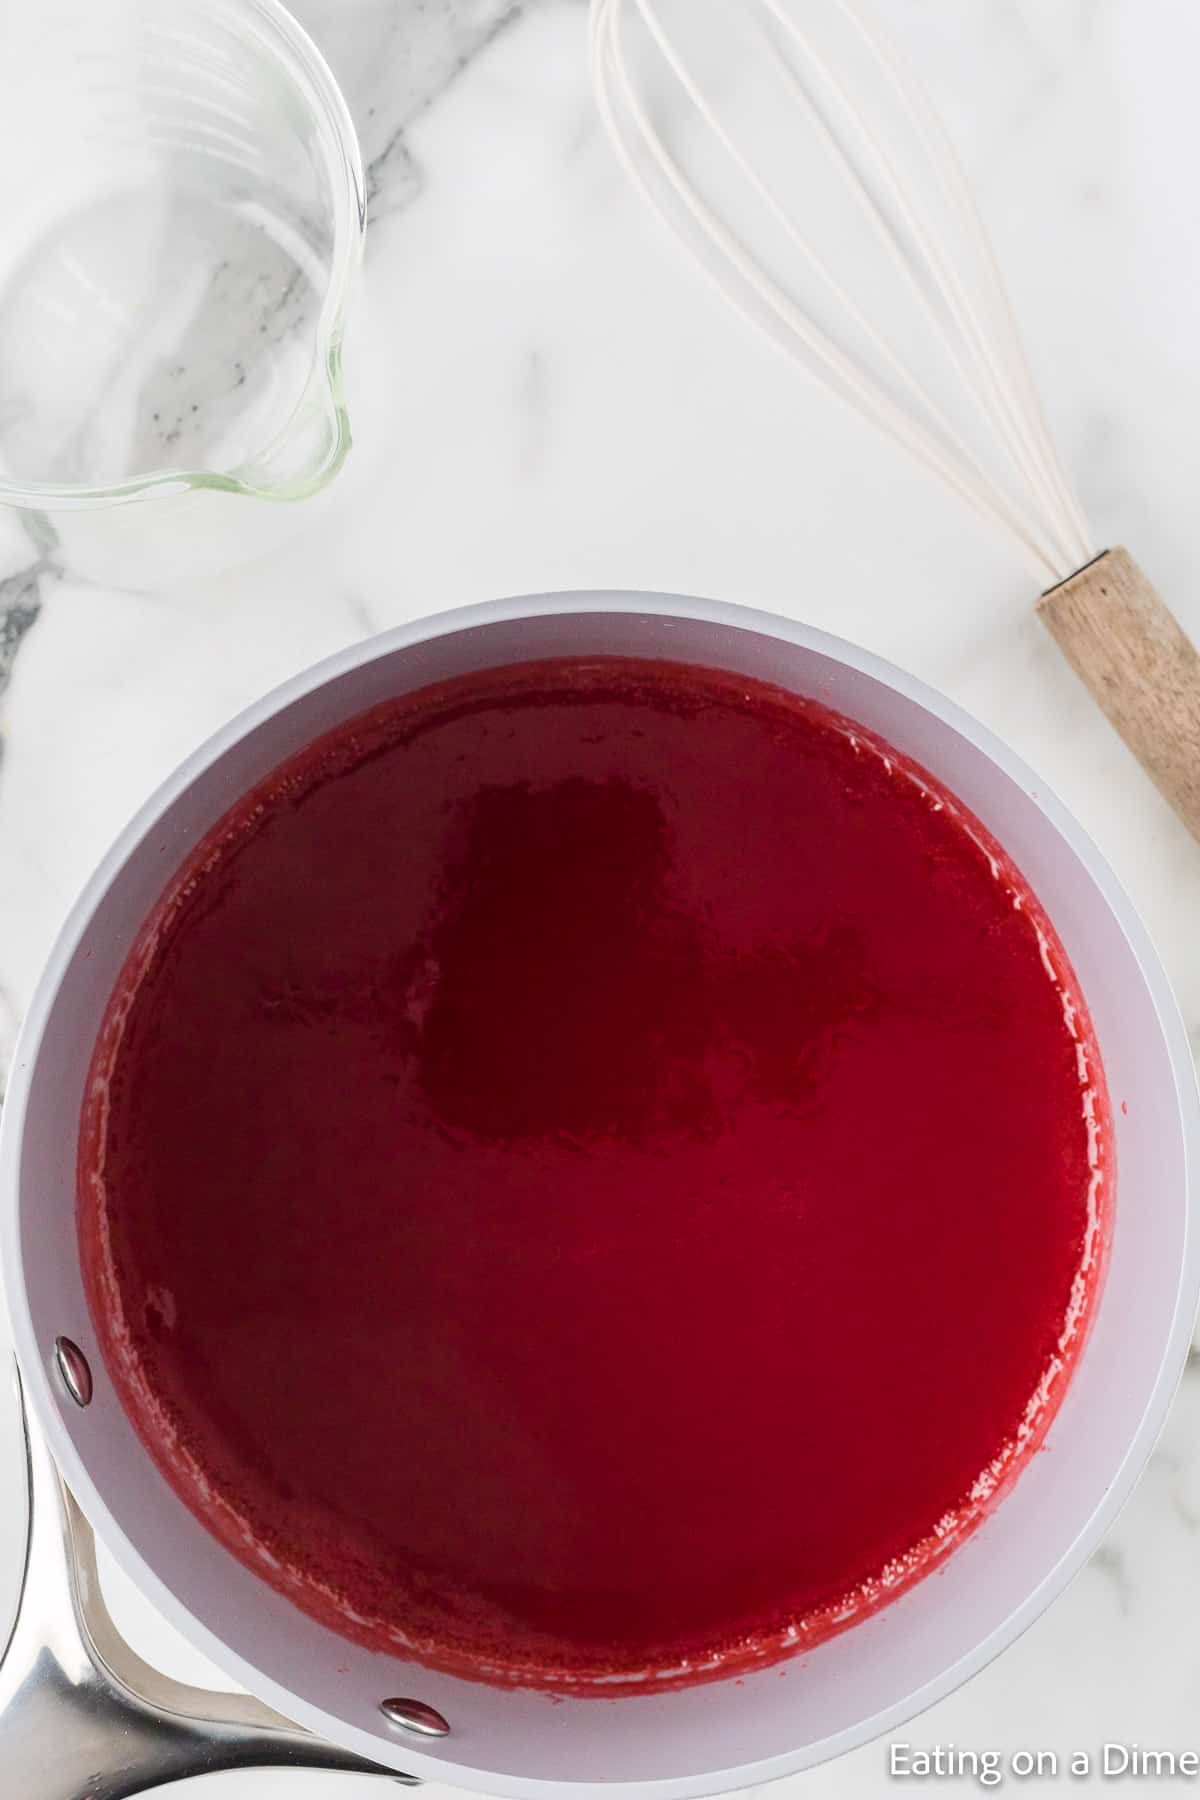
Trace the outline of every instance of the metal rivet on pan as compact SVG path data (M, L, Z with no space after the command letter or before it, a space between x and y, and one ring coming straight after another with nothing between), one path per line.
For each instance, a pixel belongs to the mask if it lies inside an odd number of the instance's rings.
M94 1384L89 1364L84 1354L74 1342L65 1336L60 1336L55 1343L55 1359L59 1375L68 1394L81 1408L87 1407L93 1398Z
M416 1700L405 1698L391 1698L381 1703L380 1710L391 1724L403 1730L425 1737L443 1737L449 1734L450 1726L443 1716L429 1705Z

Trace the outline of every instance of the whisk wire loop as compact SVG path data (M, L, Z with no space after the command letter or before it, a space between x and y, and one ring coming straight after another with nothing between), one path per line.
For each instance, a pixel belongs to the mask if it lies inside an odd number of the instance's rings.
M900 272L994 441L1003 449L1021 485L1019 504L983 464L930 393L837 276L729 126L664 22L658 0L591 0L590 41L593 84L602 120L624 167L649 205L681 241L729 304L768 332L770 339L937 475L967 503L1008 531L1057 580L1094 555L1087 523L1054 451L994 252L959 161L931 102L900 53L869 26L852 0L827 0L855 34L898 106L925 163L933 170L942 204L967 244L977 272L978 300L941 241L935 220L905 184L896 156L873 127L843 78L789 9L788 0L737 0L736 16L754 24L767 67L817 132L878 241ZM847 353L737 229L730 206L719 212L657 128L633 75L624 37L625 15L630 6L647 42L762 216L770 219L888 374L898 398L863 359ZM716 21L729 0L692 0L691 16ZM831 106L816 99L811 83L814 76ZM773 25L788 43L786 54L769 27ZM851 148L832 115L854 136Z

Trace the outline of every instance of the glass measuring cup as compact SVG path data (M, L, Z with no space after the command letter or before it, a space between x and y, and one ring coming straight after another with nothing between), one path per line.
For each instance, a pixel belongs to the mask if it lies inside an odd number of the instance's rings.
M36 5L0 8L0 504L18 509L34 544L74 573L140 587L209 571L256 555L288 531L307 499L333 479L351 445L341 372L346 313L364 233L364 181L354 130L342 96L317 49L275 0L39 0Z

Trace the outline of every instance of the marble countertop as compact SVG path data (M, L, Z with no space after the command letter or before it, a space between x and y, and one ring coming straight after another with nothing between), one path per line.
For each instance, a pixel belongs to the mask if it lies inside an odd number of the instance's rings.
M1112 861L1149 924L1200 1044L1200 853L1078 686L1032 613L1037 572L719 308L632 198L599 130L587 87L584 0L304 0L295 6L342 78L362 136L371 199L366 325L350 349L364 403L354 455L314 526L268 562L147 595L100 590L35 551L11 518L0 520L0 1053L5 1058L60 919L108 840L178 759L244 704L304 665L368 632L460 602L560 587L642 587L706 594L776 610L859 641L932 682L997 730L1053 785ZM1200 211L1193 202L1200 147L1200 12L1181 0L875 0L924 68L970 171L1000 252L1049 416L1100 542L1127 541L1195 637L1200 638L1200 558L1194 540L1200 406ZM1200 1351L1136 1496L1085 1572L1013 1649L903 1734L912 1744L1093 1749L1106 1740L1200 1748L1200 1643L1193 1606L1200 1558ZM884 1744L785 1784L811 1797L875 1795L887 1784ZM114 1608L143 1654L202 1679L200 1662L113 1576ZM10 1418L0 1452L0 1621L15 1589L19 1521ZM229 1800L298 1792L294 1777L226 1777ZM303 1791L349 1798L350 1779L316 1776Z

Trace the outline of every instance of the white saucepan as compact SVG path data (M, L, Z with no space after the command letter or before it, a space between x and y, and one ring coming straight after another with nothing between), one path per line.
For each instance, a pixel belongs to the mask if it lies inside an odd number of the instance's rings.
M29 1012L4 1109L0 1166L3 1266L31 1423L35 1476L34 1532L21 1621L0 1676L0 1763L23 1800L116 1800L183 1773L268 1762L387 1769L507 1796L634 1792L672 1800L755 1784L833 1756L895 1726L986 1665L1064 1588L1129 1495L1163 1421L1188 1347L1200 1279L1200 1256L1189 1197L1190 1161L1200 1155L1200 1113L1187 1041L1161 968L1130 904L1092 845L1034 775L988 733L935 693L864 652L789 621L710 602L635 593L576 593L507 601L410 624L337 655L247 710L186 761L122 833L69 916ZM83 1295L74 1231L76 1135L84 1079L102 1011L135 932L174 870L229 805L281 760L330 727L389 696L475 669L569 653L657 656L743 672L816 697L874 730L931 770L983 820L1036 890L1072 961L1092 1014L1113 1102L1118 1189L1108 1275L1085 1348L1046 1443L979 1530L926 1580L879 1613L789 1664L747 1678L646 1697L564 1699L487 1687L358 1649L296 1610L229 1555L176 1498L140 1444L107 1379ZM123 1568L191 1642L259 1701L237 1702L174 1688L121 1651L95 1601L86 1527L72 1500L59 1498L43 1439L69 1493ZM405 1429L383 1386L379 1402L389 1430ZM63 1535L82 1576L63 1569Z

